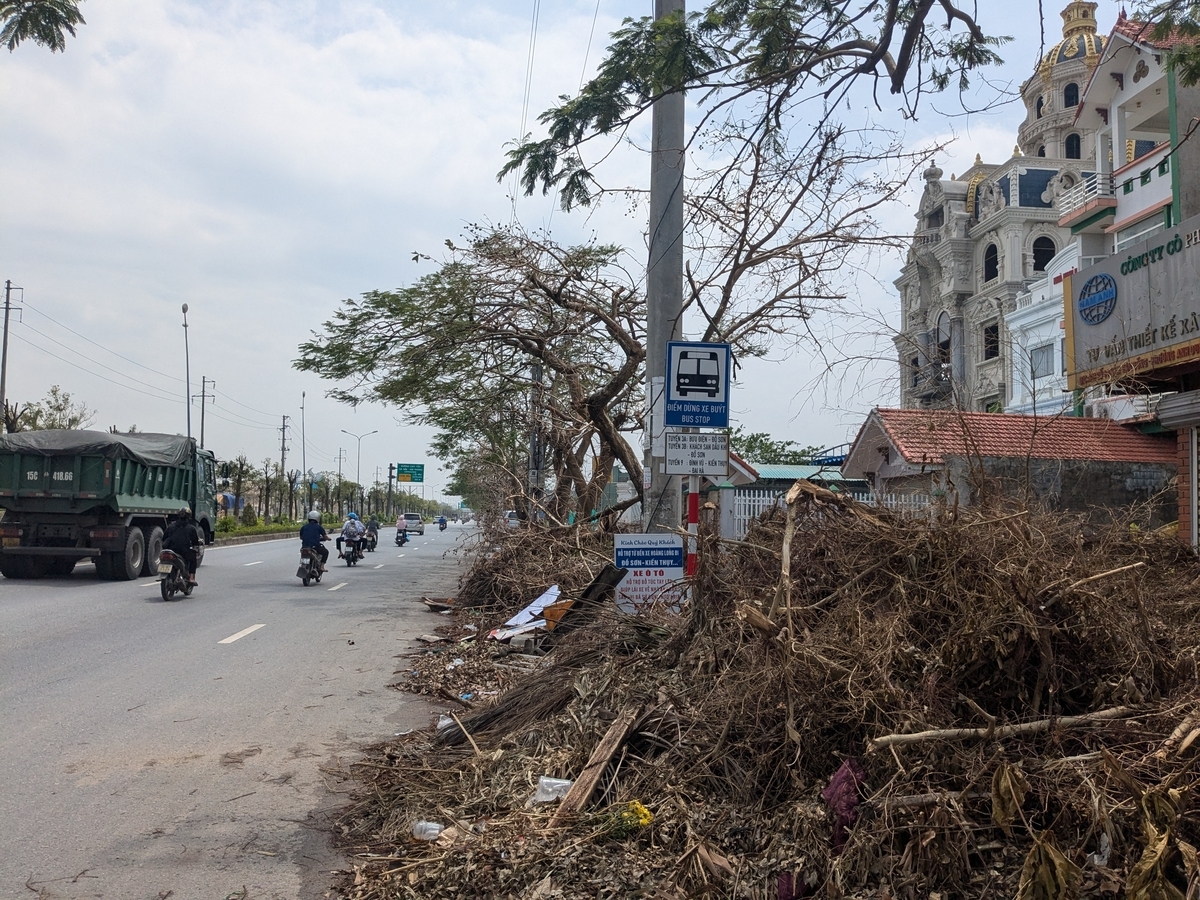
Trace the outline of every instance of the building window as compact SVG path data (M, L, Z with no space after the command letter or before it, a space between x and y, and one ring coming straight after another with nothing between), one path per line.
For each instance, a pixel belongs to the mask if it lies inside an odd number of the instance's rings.
M1067 84L1064 89L1064 107L1069 109L1078 106L1079 102L1079 88L1077 84L1072 82Z
M993 396L985 398L980 401L980 410L986 413L1003 413L1003 404L998 396Z
M1046 236L1040 236L1034 240L1032 247L1033 251L1033 268L1035 272L1044 272L1057 251L1054 241L1050 238Z
M1054 370L1054 346L1051 342L1034 348L1030 350L1031 373L1033 379L1043 378L1052 374Z
M1065 141L1065 157L1069 159L1081 159L1081 137L1077 134L1073 133L1068 135Z
M1133 189L1133 179L1131 178L1125 180L1122 184L1122 190L1123 194L1128 194L1132 193Z
M998 251L995 244L990 244L985 248L984 259L984 281L987 282L998 278Z
M947 312L942 312L938 319L937 330L937 351L938 361L943 365L951 365L951 335L950 320Z
M1161 161L1158 166L1158 174L1162 176L1166 175L1169 171L1169 157Z
M1036 107L1036 118L1041 119L1044 113L1044 97L1039 96L1037 100Z
M944 223L944 209L939 207L927 216L926 223L926 228L931 229L940 228Z
M918 386L920 374L920 357L912 357L909 362L910 370L910 386L914 388Z
M1038 147L1036 155L1039 157L1046 157L1046 149L1044 145Z
M1120 252L1132 244L1142 241L1163 229L1164 225L1164 217L1160 215L1151 215L1140 221L1131 225L1117 233L1115 244L1115 252Z
M983 326L982 333L983 358L985 361L998 358L1000 354L999 323L993 323Z
M1060 339L1061 373L1064 377L1067 373L1066 338Z

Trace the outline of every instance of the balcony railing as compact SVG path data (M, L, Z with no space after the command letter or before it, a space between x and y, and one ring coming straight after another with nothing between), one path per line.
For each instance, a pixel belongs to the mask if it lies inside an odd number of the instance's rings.
M1083 208L1093 201L1102 198L1108 198L1113 196L1113 181L1110 173L1089 173L1078 183L1057 196L1056 205L1061 219Z
M943 240L940 231L925 231L917 234L914 239L914 245L921 246L936 244Z

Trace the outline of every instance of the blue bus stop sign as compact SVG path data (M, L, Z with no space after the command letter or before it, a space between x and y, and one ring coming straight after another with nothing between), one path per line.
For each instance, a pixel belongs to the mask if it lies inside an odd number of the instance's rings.
M727 428L729 423L730 345L722 343L668 342L664 423L667 427Z

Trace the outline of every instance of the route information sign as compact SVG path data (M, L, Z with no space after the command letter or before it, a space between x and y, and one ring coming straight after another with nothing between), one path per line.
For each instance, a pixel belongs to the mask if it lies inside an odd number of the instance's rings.
M666 452L665 473L669 475L693 475L724 479L728 474L729 436L725 433L696 433L666 432Z
M423 483L424 479L424 464L401 464L396 464L396 482Z
M614 538L615 550L615 564L620 568L628 569L628 574L617 586L617 607L627 612L635 611L655 600L662 600L669 604L678 604L681 595L684 572L683 536L666 534L615 534Z

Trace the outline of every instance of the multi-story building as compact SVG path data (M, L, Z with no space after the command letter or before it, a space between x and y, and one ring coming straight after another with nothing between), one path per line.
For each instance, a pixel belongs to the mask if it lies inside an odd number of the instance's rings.
M1034 74L1020 88L1026 111L1012 156L1003 162L984 162L979 155L970 170L947 179L935 164L926 171L914 242L897 284L902 308L901 330L895 338L901 370L901 406L931 408L954 406L976 411L1002 411L1014 400L1013 366L1020 368L1034 347L1015 349L1004 317L1017 311L1017 301L1072 241L1071 229L1060 224L1056 201L1062 195L1096 179L1094 127L1078 121L1080 99L1105 50L1105 38L1097 33L1094 1L1072 0L1062 12L1062 40L1045 55ZM1061 360L1052 364L1061 378ZM1061 359L1061 336L1055 360Z

